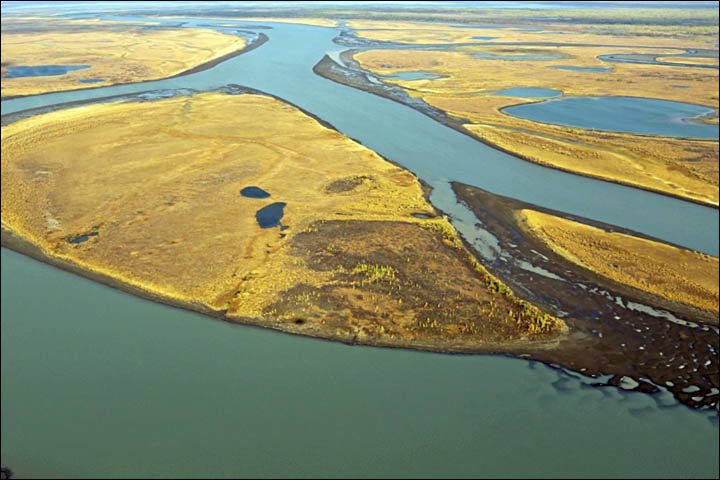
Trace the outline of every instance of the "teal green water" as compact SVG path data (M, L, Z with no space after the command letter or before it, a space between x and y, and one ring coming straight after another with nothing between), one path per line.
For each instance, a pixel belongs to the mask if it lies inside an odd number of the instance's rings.
M229 324L143 300L47 266L2 249L2 462L22 477L323 476L379 476L702 477L718 475L718 431L709 414L691 411L665 396L654 397L586 386L582 381L539 364L493 356L452 356L397 350L353 347ZM712 253L717 251L717 211L625 187L545 169L491 149L404 106L318 78L310 70L325 52L337 50L332 29L275 24L266 45L204 72L170 80L47 95L3 101L3 113L62 102L158 88L212 88L233 82L265 90L289 100L335 124L339 129L417 173L436 188L432 198L439 207L455 215L454 223L468 235L474 227L471 219L465 223L446 182L456 179L527 201L632 228Z
M230 324L136 298L2 249L2 463L14 469L19 477L95 477L310 476L491 476L598 477L627 475L631 477L717 476L717 430L705 415L682 407L660 409L650 396L588 387L545 366L502 357L443 355L397 350L349 346Z

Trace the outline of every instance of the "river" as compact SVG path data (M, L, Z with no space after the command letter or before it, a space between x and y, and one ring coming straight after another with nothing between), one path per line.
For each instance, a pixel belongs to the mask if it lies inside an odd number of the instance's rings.
M585 382L543 365L504 357L443 355L387 349L352 347L224 323L121 293L2 249L2 463L23 476L67 475L182 476L382 475L533 476L718 476L716 416L677 406L671 398L588 387ZM656 194L541 167L490 148L407 107L318 77L311 70L326 52L338 51L335 29L264 22L269 41L261 47L202 72L172 79L7 100L2 102L2 114L58 103L157 89L210 89L234 82L277 95L332 123L341 131L409 169L435 187L432 203L452 215L456 226L471 242L484 242L467 211L458 206L447 182L455 179L502 195L618 225L715 255L718 251L718 211Z

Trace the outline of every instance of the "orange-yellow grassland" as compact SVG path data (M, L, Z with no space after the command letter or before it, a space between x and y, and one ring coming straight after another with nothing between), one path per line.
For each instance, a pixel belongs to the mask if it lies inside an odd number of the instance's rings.
M647 97L705 105L718 110L718 70L714 69L626 63L607 63L596 57L607 54L652 53L667 61L687 47L708 47L717 41L717 35L664 37L622 36L576 33L530 33L504 29L460 29L435 25L427 26L422 36L414 36L418 24L399 25L407 30L391 30L392 24L384 21L384 30L377 25L378 30L359 30L359 34L379 39L408 41L411 36L419 42L436 41L445 34L447 42L469 41L472 36L497 36L496 41L520 41L607 44L624 46L464 46L442 51L398 49L365 51L354 55L362 67L382 75L390 75L405 71L424 71L440 75L444 78L411 80L385 80L403 87L409 94L467 122L466 129L479 138L528 160L572 172L635 186L711 205L718 206L718 141L685 139L594 131L539 123L510 116L501 111L506 106L540 100L497 95L492 92L513 87L539 87L560 90L567 96L596 96L603 95ZM514 55L553 55L561 58L513 60L492 58L477 58L475 54ZM557 66L596 67L611 68L606 73L560 70ZM674 61L686 63L689 57L675 57ZM660 49L643 48L642 45L664 47Z
M2 96L30 95L51 92L159 79L175 75L242 49L246 44L245 38L200 28L145 28L139 26L90 21L64 21L60 23L35 19L32 28L16 19L9 20L7 28L3 18L2 47ZM34 66L38 65L89 65L90 68L72 71L62 75L6 78L6 66ZM93 80L92 84L84 83L80 80Z
M514 213L525 231L542 241L553 251L573 263L615 281L651 293L669 301L683 303L714 313L716 321L718 308L718 258L666 244L621 233L607 231L575 221L529 209L523 209Z
M564 323L520 299L482 267L467 250L446 218L432 209L416 177L283 101L262 95L207 93L152 102L96 104L30 117L2 128L2 207L3 243L49 262L139 294L239 322L349 342L450 351L501 350L510 344L551 346L566 328ZM260 228L254 214L274 201L286 203L281 227ZM246 198L239 193L246 186L258 186L272 195L268 199Z

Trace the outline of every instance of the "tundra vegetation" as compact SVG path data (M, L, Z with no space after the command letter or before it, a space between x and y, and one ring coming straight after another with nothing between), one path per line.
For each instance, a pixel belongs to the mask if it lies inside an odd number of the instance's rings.
M3 18L2 43L2 96L32 95L51 92L159 79L176 75L244 48L247 42L243 37L221 33L213 30L201 28L149 28L147 24L43 18L41 23L25 17ZM41 65L82 65L90 67L61 75L39 76L7 77L8 66L37 66Z
M718 310L718 258L655 241L617 232L612 232L579 222L533 210L524 209L516 212L518 223L529 233L544 242L551 250L574 263L613 280L659 296L670 301L684 303L716 314Z
M565 330L564 323L514 295L504 283L489 273L468 251L449 222L428 203L419 181L410 173L285 102L263 95L212 92L155 101L93 104L30 117L2 127L2 219L4 244L64 267L145 296L238 322L349 342L449 351L481 351L510 349L512 345L547 344ZM281 226L261 229L254 216L258 210L273 202L286 203ZM266 198L250 198L239 194L247 186L256 186L271 194Z

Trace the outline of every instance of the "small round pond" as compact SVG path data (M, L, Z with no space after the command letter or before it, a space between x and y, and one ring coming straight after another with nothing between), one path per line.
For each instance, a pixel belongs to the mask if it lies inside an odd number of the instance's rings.
M282 202L276 202L262 208L256 212L256 218L257 222L261 228L270 228L281 225L281 221L283 216L286 203Z
M270 197L270 193L256 186L249 186L242 189L240 193L243 197L259 199L262 199Z

